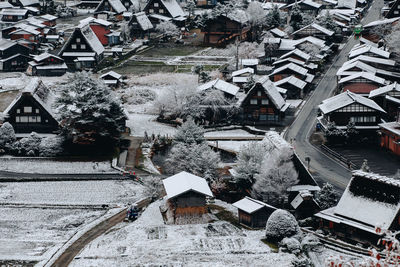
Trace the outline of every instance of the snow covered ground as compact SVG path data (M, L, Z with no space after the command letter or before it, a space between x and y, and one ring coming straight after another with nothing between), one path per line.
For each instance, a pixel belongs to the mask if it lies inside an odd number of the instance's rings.
M86 224L104 215L107 210L75 209L54 209L32 208L12 208L0 207L0 262L6 260L40 261L50 258L53 253L78 230Z
M118 173L115 169L111 168L111 164L109 161L95 162L90 161L86 162L76 161L60 161L41 159L29 159L25 158L5 157L0 157L0 170L5 171L24 173L30 173L53 174L74 174L97 173Z
M160 123L156 121L156 115L133 113L135 114L129 114L129 119L126 124L131 130L131 135L136 136L143 136L146 131L149 136L153 134L156 135L160 134L161 135L167 135L171 136L175 134L177 128L164 124Z
M100 205L105 204L114 205L132 203L139 199L143 196L144 187L136 182L128 180L121 180L117 181L71 181L49 182L31 182L9 183L0 183L0 204L8 203L45 205Z
M214 147L218 147L220 149L225 150L229 152L235 153L239 153L240 150L242 146L249 144L251 142L258 142L256 141L208 141L208 144Z
M271 252L270 248L260 240L264 235L264 231L249 231L240 229L227 222L217 221L209 224L165 225L159 210L160 200L150 205L144 212L138 220L133 223L122 223L118 225L111 231L95 240L77 256L70 266L181 266L283 266L291 266L290 262L294 256L287 254L279 254Z
M217 131L213 131L207 132L203 135L207 138L208 137L214 137L212 138L221 137L254 137L255 135L248 132L244 130L240 129L233 129L235 130Z

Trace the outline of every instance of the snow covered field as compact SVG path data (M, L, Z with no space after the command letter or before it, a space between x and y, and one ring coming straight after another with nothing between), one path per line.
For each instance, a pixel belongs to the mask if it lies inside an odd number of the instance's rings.
M156 121L156 115L143 114L139 114L135 113L136 114L129 114L129 119L126 124L132 130L131 135L136 136L144 136L145 131L150 137L152 134L156 135L160 134L161 135L167 135L171 136L175 134L177 128L164 124L160 123Z
M70 266L159 266L263 266L291 266L290 262L294 256L287 254L279 254L271 252L270 248L260 240L264 235L264 231L250 231L239 229L227 222L219 221L209 224L165 225L159 210L160 200L149 206L138 220L133 223L122 223L118 225L111 231L95 240L80 253Z
M57 205L98 205L107 204L114 205L132 203L142 197L144 188L143 186L133 181L71 181L49 182L31 182L9 183L0 183L0 203L36 204Z
M217 147L220 149L225 150L229 152L235 153L239 153L242 146L249 144L251 142L258 142L256 141L222 141L218 140L220 141L208 141L208 143L210 146Z
M32 208L12 208L0 207L0 262L6 260L40 261L50 258L53 253L78 230L87 224L105 214L107 210L73 209L54 209Z
M207 132L203 135L207 138L208 137L214 137L212 138L219 137L252 137L257 136L241 129L233 129L235 130L217 131L213 131Z
M0 157L0 170L4 171L24 173L30 173L53 174L74 174L97 173L118 173L115 169L111 168L111 164L109 161L97 162L87 162L59 161L39 159L29 159L9 157Z

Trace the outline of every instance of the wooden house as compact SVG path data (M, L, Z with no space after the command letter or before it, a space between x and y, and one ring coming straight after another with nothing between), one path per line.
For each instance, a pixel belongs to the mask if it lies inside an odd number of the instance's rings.
M0 39L0 71L25 71L28 65L28 63L31 59L30 53L32 52L30 48L20 44L17 42L4 39Z
M113 71L110 71L100 76L100 79L107 85L114 87L118 87L122 82L122 75L119 74Z
M328 29L316 23L312 23L312 24L306 26L292 33L291 35L294 39L298 39L309 36L313 36L323 40L331 40L334 36L335 32Z
M376 33L377 30L379 30L379 27L390 26L388 27L396 25L399 21L400 17L395 17L393 18L386 18L379 20L374 21L367 24L363 26L362 35L365 38L373 42L377 42L381 39Z
M358 94L365 96L368 96L371 91L380 87L389 84L386 80L377 76L373 73L367 72L360 72L353 74L340 79L338 82L338 88L342 91L349 91L353 93Z
M361 55L363 55L373 57L388 59L391 57L391 53L375 46L367 44L359 44L361 45L357 45L352 48L349 54L349 59L352 59Z
M53 27L57 25L57 17L49 14L45 14L45 15L40 16L40 19L42 19L44 24L49 27Z
M32 49L32 50L36 51L42 38L41 32L36 29L38 28L30 25L23 24L19 24L16 28L17 29L9 33L9 36L11 40L21 40L26 41L26 45Z
M246 24L248 24L247 18L242 17L227 16L221 15L217 17L207 21L202 29L202 33L204 34L203 44L207 45L224 46L235 41L237 39L241 41L249 40L250 36L250 27Z
M278 61L288 58L292 58L293 59L298 60L298 62L292 62L301 66L302 66L303 62L306 62L311 59L311 55L308 54L296 48L296 49L293 50L280 56ZM278 63L276 64L272 64L276 66ZM289 61L288 63L290 63Z
M257 72L257 67L259 63L259 60L257 59L241 59L241 62L242 68L251 68L253 69L256 74Z
M99 63L103 60L104 54L104 48L100 41L88 24L84 26L76 27L74 31L70 37L59 52L59 56L64 59L67 66L73 69L88 69L93 68Z
M286 94L287 99L302 99L304 96L307 83L302 80L299 79L294 76L290 76L276 82L273 83L276 87L285 89L286 91L285 96Z
M311 0L300 0L286 6L282 8L285 11L289 11L297 5L302 12L307 13L312 15L316 15L322 7L322 5L318 3Z
M44 85L40 79L34 77L30 82L6 109L3 113L5 117L5 121L9 122L13 127L17 135L18 134L24 134L34 132L39 133L50 134L55 133L58 129L58 122L54 115L54 111L52 107L55 98L51 91Z
M75 7L85 9L96 9L99 4L100 4L101 0L81 0L83 1L79 1L75 6Z
M321 210L319 206L315 200L313 195L310 191L306 190L303 190L299 192L296 196L290 203L291 208L294 209L294 214L297 219L302 219L310 217L317 213Z
M347 91L332 97L325 100L318 106L321 113L321 116L317 118L323 130L327 129L329 123L334 123L338 129L345 130L349 122L353 122L355 124L355 128L359 131L365 131L376 132L379 128L378 124L381 122L381 119L386 113L379 105L372 100L357 94Z
M128 24L131 28L131 37L143 39L146 35L148 38L150 33L154 28L151 22L145 12L140 12L132 15L131 19L130 19Z
M232 72L232 82L241 88L245 85L254 74L254 69L252 68L245 68Z
M89 17L80 21L80 26L89 25L89 26L95 34L103 46L105 46L109 44L109 39L107 35L111 33L111 29L112 23L108 21L101 19L97 19L93 17Z
M354 241L370 245L376 245L379 238L384 234L382 230L389 230L396 231L400 229L400 184L399 180L372 173L368 173L360 171L354 171L351 179L337 206L321 211L314 216L320 220L320 228L346 240ZM375 231L377 227L382 231Z
M27 74L34 76L61 76L67 72L68 68L63 59L57 56L48 53L44 53L33 57L33 61L28 62Z
M186 14L176 0L149 0L143 10L147 14L150 19L152 23L156 24L163 21L172 21L179 26L184 26L186 19Z
M232 204L234 207L238 208L238 213L239 223L243 225L247 226L251 228L264 228L269 217L276 209L276 208L263 202L249 197L246 197Z
M274 84L270 81L268 77L264 76L263 78L259 79L253 87L249 91L244 98L238 101L238 104L241 109L241 113L239 116L240 121L245 124L264 125L278 125L282 124L286 112L289 106L285 101Z
M279 38L288 38L288 34L280 29L278 28L274 28L268 31L274 36L272 37Z
M128 10L120 0L102 0L96 8L94 12L96 17L96 14L101 14L99 13L108 14L112 14L113 18L120 21L124 19L123 18L122 14ZM107 17L106 20L111 18Z
M314 75L308 73L308 70L298 65L293 63L289 63L289 64L282 66L278 68L274 69L270 76L274 82L284 79L291 76L295 76L295 77L304 81L308 83L312 82L314 78Z
M390 59L386 59L377 57L373 57L364 55L360 55L344 63L343 66L347 64L351 64L357 61L360 61L373 67L379 69L385 70L390 72L394 72L398 71L398 66L395 60Z
M19 9L9 9L5 8L7 9L2 9L0 12L1 21L6 22L15 22L23 20L27 18L28 18L28 10L26 9L21 8Z
M214 197L205 179L184 171L163 180L163 183L167 196L168 209L173 213L174 221L175 223L179 217L189 217L189 218L201 216L208 213L206 198L209 197Z
M397 114L397 118L396 116L395 121L379 124L381 136L380 145L381 147L389 150L393 153L398 156L400 156L400 109L399 107Z
M397 115L398 115L398 111L400 107L400 86L396 81L395 83L385 86L379 88L371 91L368 97L373 100L383 109L387 112L385 119L387 121L391 121L395 120Z

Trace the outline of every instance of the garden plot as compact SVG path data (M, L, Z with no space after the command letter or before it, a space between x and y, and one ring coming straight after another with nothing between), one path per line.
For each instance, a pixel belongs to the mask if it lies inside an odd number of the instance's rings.
M0 264L12 260L17 260L29 262L37 262L49 259L53 253L57 250L71 237L85 225L97 219L105 214L108 210L78 209L53 209L31 208L8 208L2 207L0 210Z
M0 204L11 203L11 204L30 205L101 205L105 204L110 205L118 205L132 203L141 198L144 194L144 187L136 182L128 180L120 180L116 181L71 181L49 182L31 182L9 183L0 183Z
M260 135L255 135L248 132L244 130L240 129L235 129L233 130L215 131L206 132L205 135L204 133L205 138L220 138L218 137L224 138L228 137L239 138L241 137L246 138L256 137Z
M153 133L156 137L159 133L162 136L168 135L169 136L173 136L176 131L175 127L160 123L156 121L157 116L155 115L133 113L135 114L129 114L129 119L126 123L131 130L131 135L136 136L144 136L146 132L150 137Z
M0 157L0 170L5 171L23 173L57 174L84 174L107 173L119 173L111 167L111 162L107 161L98 162L86 161L88 162L76 161L69 161L37 159L24 158L6 157Z
M252 142L258 142L256 141L222 141L218 140L220 141L208 141L208 143L210 146L236 154L238 154L243 146L247 145Z
M145 266L149 265L154 266L291 266L292 255L273 253L270 248L261 241L264 235L264 231L249 231L240 229L225 221L218 221L208 224L165 225L159 210L160 200L150 205L136 222L128 224L124 223L118 225L111 231L95 240L77 256L70 266Z

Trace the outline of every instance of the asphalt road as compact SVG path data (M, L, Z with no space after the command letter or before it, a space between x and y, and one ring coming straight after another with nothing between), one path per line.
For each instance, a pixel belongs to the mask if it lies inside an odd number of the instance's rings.
M293 123L288 129L285 136L287 140L295 140L293 143L296 151L302 161L304 162L305 157L310 157L310 169L314 176L318 182L328 182L332 184L337 188L341 190L345 189L351 177L351 173L345 167L334 160L312 145L309 141L309 137L315 127L318 105L325 99L329 98L337 87L336 72L343 64L347 60L347 56L350 50L359 41L350 36L347 43L338 55L334 58L333 63L319 83L315 90L301 110ZM383 0L375 0L371 6L367 14L362 21L364 25L372 21L380 19L380 11L383 4Z

